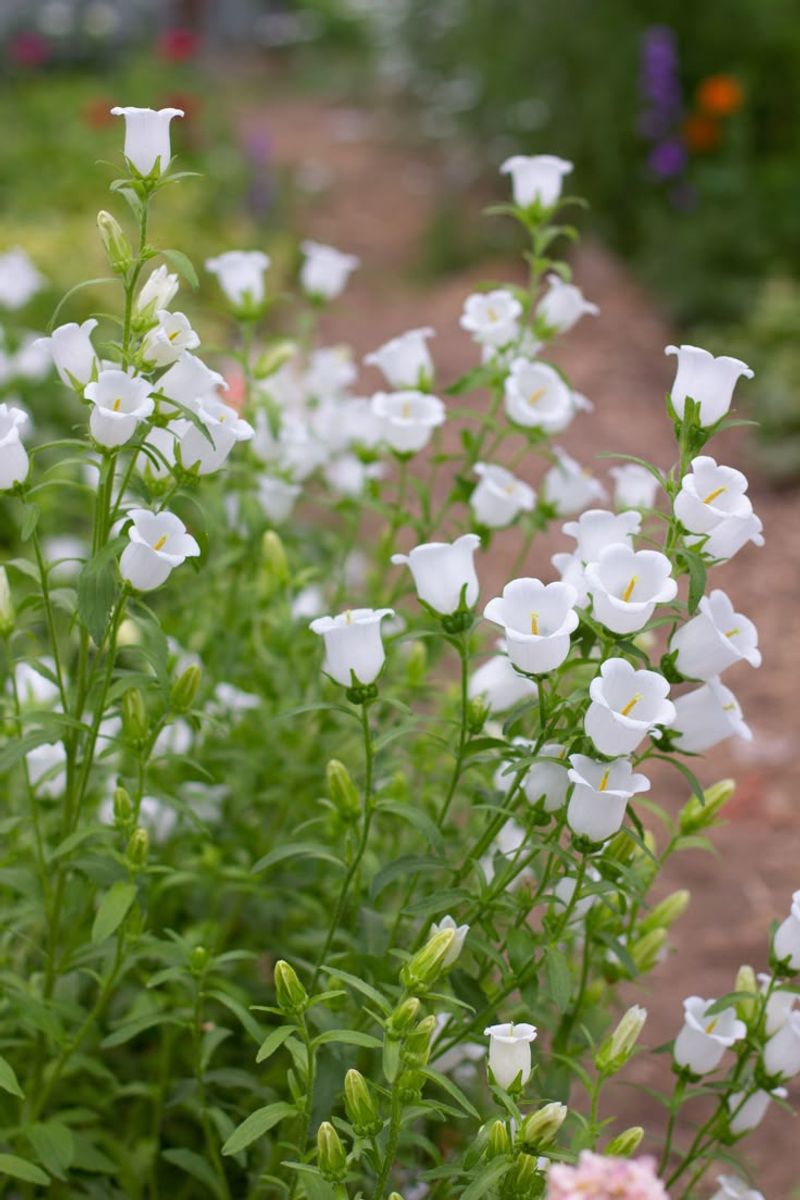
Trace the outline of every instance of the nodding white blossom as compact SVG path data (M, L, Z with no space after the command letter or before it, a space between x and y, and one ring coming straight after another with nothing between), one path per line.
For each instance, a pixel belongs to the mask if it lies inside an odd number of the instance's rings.
M25 306L45 284L44 278L36 268L27 253L19 247L15 247L0 255L0 307L17 310Z
M605 841L621 828L629 800L634 794L649 791L651 782L646 776L635 773L629 760L624 758L608 762L598 762L584 755L574 754L570 756L569 780L574 784L567 811L567 822L574 833L597 843Z
M370 400L362 397L355 397L338 402L338 420L347 444L373 450L379 446L382 434L382 423L373 411Z
M474 553L480 545L480 539L476 534L466 533L451 543L424 543L413 548L408 555L396 554L392 556L392 563L399 565L409 565L419 599L440 614L445 615L455 613L462 604L467 608L473 608L479 595L479 583L474 563Z
M373 683L381 671L385 661L385 653L381 633L381 620L395 615L392 609L374 609L362 608L344 611L336 616L321 616L310 623L311 631L323 637L325 649L323 671L338 683L348 688L354 685L369 685Z
M583 467L562 449L554 448L555 462L545 475L542 484L542 492L544 497L555 509L560 516L567 516L578 513L587 508L594 502L603 501L606 497L605 488L592 474L588 469Z
M357 455L348 453L338 455L330 459L323 467L324 478L333 491L344 497L354 499L362 495L369 481L380 479L385 475L384 463L365 463Z
M129 543L124 549L120 558L120 571L122 578L138 591L146 592L161 586L173 570L184 562L186 558L200 555L200 549L195 539L187 533L185 525L177 516L167 511L157 513L144 509L133 509L128 514L131 524L128 529Z
M800 889L793 894L791 907L788 915L781 924L776 932L773 946L775 958L780 962L787 960L790 968L795 971L800 971ZM791 995L793 1004L795 998L793 993L786 993L787 997Z
M45 743L33 747L25 756L30 783L39 796L51 799L59 799L64 796L66 784L66 767L67 759L65 747L62 742Z
M290 483L277 477L263 476L258 479L257 490L257 498L264 514L273 524L282 524L289 518L302 489L298 484Z
M274 433L267 413L263 409L256 412L253 451L262 462L272 464L289 473L293 479L302 482L323 464L328 456L327 448L322 438L315 436L306 420L298 414L288 413L280 417L278 433ZM337 440L333 439L333 448L337 448Z
M551 556L551 563L559 573L561 580L574 588L576 592L576 605L583 608L588 604L589 596L586 583L584 566L577 554L559 553Z
M320 347L311 353L303 381L305 391L308 396L320 402L330 399L340 399L348 388L355 383L359 373L353 361L352 349L344 344L330 347Z
M166 266L162 264L152 271L138 293L134 307L137 317L142 321L148 320L154 323L156 311L166 310L179 289L179 280L177 274L169 272Z
M21 483L26 479L29 469L29 458L21 438L21 431L28 421L28 414L22 409L2 402L0 406L0 491L7 490Z
M361 264L357 256L341 252L333 247L310 240L302 242L301 248L305 257L300 272L300 280L303 290L310 296L330 300L340 295L346 286L352 272Z
M500 168L500 173L511 175L513 197L516 204L526 208L534 204L538 204L545 208L550 208L558 202L562 190L563 178L573 170L573 163L556 156L543 154L532 156L515 155L504 161Z
M190 421L171 423L182 428L179 440L181 464L187 471L196 468L200 476L211 474L220 469L237 443L250 440L253 436L253 428L248 422L240 418L236 410L213 397L206 397L196 404L196 413L206 433Z
M641 525L641 514L634 511L626 511L618 514L602 509L589 509L582 513L578 520L565 523L562 527L562 533L576 541L575 556L583 563L596 562L607 547L622 544L632 548L634 534L639 534Z
M519 320L523 311L521 303L513 293L506 289L496 289L486 293L475 293L466 298L459 323L462 328L471 334L476 342L485 347L500 348L516 340L520 333Z
M744 660L754 667L761 666L761 655L758 649L758 633L754 624L742 614L735 611L729 598L723 590L716 589L700 599L697 615L676 631L670 642L670 651L676 655L675 663L678 670L688 678L706 680L719 675L734 663Z
M639 508L653 508L660 484L658 478L647 468L636 463L627 463L610 468L610 473L614 480L614 503L619 510Z
M658 726L670 726L675 719L675 707L668 697L670 684L657 672L635 668L626 660L618 657L605 660L590 686L590 704L584 720L585 731L600 752L611 757L623 756L633 753L644 737Z
M535 1026L525 1023L504 1023L488 1027L484 1031L484 1035L490 1037L489 1060L489 1067L496 1084L507 1091L519 1076L521 1086L525 1085L529 1079L532 1071L532 1058L531 1045L537 1036L537 1030Z
M470 925L457 925L452 916L446 915L438 922L431 923L429 938L446 930L454 930L454 938L442 962L443 969L450 968L460 956Z
M585 298L580 288L563 280L557 273L551 273L546 278L547 290L536 306L536 315L551 329L562 334L573 328L583 315L598 315L599 307Z
M690 465L690 471L682 478L680 490L674 501L675 516L690 533L709 534L724 521L732 517L749 517L752 513L752 505L746 493L748 485L747 476L734 468L719 465L712 457L703 455L693 459Z
M711 1200L765 1200L763 1193L751 1187L739 1178L732 1176L718 1176L716 1182L720 1185Z
M216 275L220 286L227 299L236 309L257 308L262 305L265 297L265 273L271 264L270 256L260 251L248 251L232 250L206 260L205 266L207 271Z
M626 544L619 543L607 546L600 554L596 562L590 562L585 569L586 586L593 600L593 613L597 620L612 632L626 634L640 630L653 615L656 604L670 602L677 594L677 583L671 574L671 561L659 551L644 550L636 551Z
M520 513L533 511L536 501L535 492L529 485L520 480L504 467L477 462L474 469L480 480L471 493L469 501L476 523L487 528L494 529L508 527Z
M558 881L553 889L553 895L557 903L556 910L563 913L571 904L578 882L576 876L564 875ZM572 908L568 921L568 926L574 926L582 923L585 918L600 898L597 892L592 892L587 895L580 896ZM600 878L599 872L593 867L588 866L585 877L595 883L599 882Z
M687 397L693 399L699 406L699 421L702 426L713 425L729 411L736 382L742 376L753 378L754 373L748 365L740 360L726 356L716 357L706 350L690 345L666 346L665 354L677 356L677 372L670 394L672 406L679 418L683 419Z
M182 351L196 349L200 344L200 338L194 330L185 314L178 312L172 313L165 309L160 309L156 314L158 323L149 330L143 341L142 354L145 360L156 367L166 367L176 362Z
M511 364L504 386L505 408L510 420L519 426L540 429L549 433L562 431L575 415L571 392L560 375L551 365L518 357Z
M788 1094L785 1088L779 1087L769 1091L758 1089L750 1093L742 1091L731 1094L728 1100L729 1118L728 1127L733 1136L740 1136L753 1130L761 1124L773 1098L785 1099Z
M11 372L15 376L28 380L37 382L43 380L49 372L52 362L52 357L47 339L38 337L34 334L25 334L22 338L10 361Z
M684 1024L675 1040L673 1052L677 1065L695 1075L700 1076L716 1069L724 1056L725 1051L747 1035L747 1027L736 1015L736 1009L731 1006L710 1016L707 1011L715 1004L715 1000L692 996L684 1000Z
M788 1079L800 1073L800 1011L792 1011L785 1022L767 1041L763 1051L762 1062L767 1076L784 1079Z
M89 319L80 324L73 322L57 327L49 337L40 339L37 344L47 348L57 372L63 383L67 386L80 390L91 380L96 371L98 364L97 356L91 341L91 335L98 323L96 319Z
M529 674L538 674L552 671L562 663L569 653L570 635L578 625L579 618L574 609L576 594L573 588L561 582L545 583L535 578L522 578L510 581L504 588L502 596L491 599L484 610L485 618L504 628L510 659L517 668Z
M420 450L428 443L434 428L444 423L446 416L445 406L440 399L419 391L407 390L393 393L376 393L372 398L372 411L381 421L383 440L398 454L412 454Z
M110 110L112 115L124 116L125 128L124 156L140 175L148 176L157 168L160 175L166 171L171 160L170 123L173 118L185 116L183 110L176 108L166 108L159 110L135 107L115 107Z
M218 389L227 390L227 385L222 375L208 367L201 359L188 351L182 351L178 359L159 379L157 385L158 393L184 407L194 410L197 401ZM170 405L161 407L169 411Z
M434 330L428 326L410 330L386 342L376 350L365 356L363 363L377 367L382 373L391 387L396 389L417 388L427 388L432 381L434 374L434 365L426 342L434 335Z
M706 538L686 538L689 545L701 544L703 552L712 559L725 561L731 558L749 542L759 547L764 546L763 525L760 519L753 513L732 515L720 521Z
M569 773L565 761L566 748L558 743L544 743L538 751L537 758L530 767L523 780L523 789L528 800L532 804L541 803L545 812L554 812L563 807L569 787Z
M517 672L506 653L498 653L481 665L470 677L468 692L470 699L483 699L490 712L498 715L508 711L522 701L537 696L537 688L535 683Z
M85 386L84 395L93 405L89 423L92 437L101 446L108 448L118 447L126 443L134 434L139 423L147 419L153 412L155 403L151 395L151 385L143 376L117 368L100 370L97 379Z
M781 1028L795 1008L796 1003L800 997L798 993L774 986L770 975L763 973L758 976L762 995L769 994L765 1007L764 1024L767 1035L771 1035ZM775 957L781 960L781 956L776 953ZM789 957L788 951L782 957Z
M719 678L711 678L701 687L678 697L675 702L675 718L673 724L673 732L676 738L676 750L688 753L701 753L734 735L752 741L752 732L744 720L741 708L733 692L720 682Z

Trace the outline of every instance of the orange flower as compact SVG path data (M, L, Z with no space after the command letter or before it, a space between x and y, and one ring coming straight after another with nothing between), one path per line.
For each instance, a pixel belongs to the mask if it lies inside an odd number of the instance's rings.
M740 109L744 100L744 91L742 85L736 77L724 73L707 77L700 83L697 93L698 106L707 114L716 117L727 117Z
M685 121L683 127L684 137L689 148L696 153L709 153L718 146L720 139L720 128L716 120L703 114L698 113L689 115Z

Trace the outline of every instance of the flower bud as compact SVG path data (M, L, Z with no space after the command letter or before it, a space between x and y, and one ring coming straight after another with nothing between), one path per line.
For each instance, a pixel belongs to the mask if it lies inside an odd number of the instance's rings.
M0 637L8 637L15 627L15 612L9 582L5 568L0 567Z
M635 1126L625 1130L611 1140L603 1152L605 1156L615 1156L625 1158L633 1154L638 1148L643 1139L645 1130L641 1127Z
M278 1007L286 1014L296 1016L304 1012L308 1002L308 995L292 966L282 959L276 963L274 970L274 980Z
M270 594L279 588L286 586L290 580L289 566L284 544L279 534L273 530L267 530L264 534L261 541L261 555L264 566L267 590Z
M115 273L124 274L131 266L133 262L133 254L129 243L118 221L108 211L102 210L98 213L97 220L98 231L112 269Z
M403 1197L397 1192L392 1192L389 1196L389 1200L403 1200Z
M436 1018L432 1015L428 1015L406 1036L403 1056L406 1062L414 1066L421 1067L427 1064L430 1053L432 1037L436 1029Z
M511 1143L508 1131L505 1124L502 1120L496 1119L489 1128L487 1143L487 1158L493 1158L510 1153L511 1147Z
M127 828L131 822L133 817L133 805L128 791L123 787L120 786L114 789L112 796L113 813L115 826L122 829Z
M653 929L663 928L668 929L680 918L688 906L691 898L690 892L685 889L679 889L667 897L654 907L641 922L639 928L639 933L646 933Z
M378 1116L367 1082L362 1074L355 1069L351 1069L346 1073L344 1085L344 1098L346 1113L356 1133L360 1136L370 1136L380 1131L382 1123Z
M169 703L171 711L178 713L184 713L190 710L198 692L201 680L201 668L195 664L191 664L172 684Z
M611 839L604 848L603 859L612 861L623 865L632 859L636 847L636 843L626 830L622 829L615 835Z
M202 945L195 947L191 952L189 959L190 970L196 975L200 975L205 971L210 959L209 951Z
M320 1172L324 1179L330 1182L340 1182L345 1178L347 1167L346 1155L337 1131L330 1122L322 1122L317 1132L317 1161Z
M434 983L441 973L456 935L455 928L446 928L432 935L425 944L402 968L400 974L401 981L406 988L419 988L426 989Z
M327 764L326 773L328 795L339 813L346 820L354 820L358 818L361 812L361 800L358 792L345 765L338 760L334 759Z
M631 956L639 972L643 974L653 969L660 959L667 940L667 932L664 928L651 931L635 942L631 948Z
M520 1135L524 1145L537 1148L549 1142L555 1137L568 1114L567 1106L558 1102L551 1102L527 1117L522 1124Z
M146 740L148 729L148 719L143 697L141 691L137 688L130 688L124 693L122 701L122 709L123 729L127 740L134 744L141 744Z
M467 711L467 723L469 731L472 735L476 735L480 733L484 725L489 714L489 709L483 697L478 696L471 699L468 704Z
M679 826L681 834L688 835L709 827L714 823L715 818L734 793L735 785L734 780L726 779L716 783L704 791L704 804L700 803L699 799L693 794L684 806L679 816Z
M751 1020L756 1011L757 1001L759 990L757 979L752 967L746 964L739 967L735 982L734 991L751 995L752 999L739 998L736 1004L737 1015L747 1023Z
M536 1194L537 1186L541 1178L537 1158L531 1155L523 1153L518 1158L514 1168L510 1174L512 1190L510 1195L521 1198Z
M149 854L149 835L147 830L141 827L137 827L134 831L129 840L126 852L126 856L130 864L134 867L142 868L145 865Z
M421 1001L415 997L409 997L398 1006L390 1016L387 1022L387 1030L390 1036L397 1038L402 1036L410 1030L417 1021L421 1007Z
M255 379L264 380L274 374L298 352L296 343L288 339L280 339L267 347L257 360L254 370Z
M635 1004L627 1010L612 1033L601 1046L595 1058L595 1064L599 1072L606 1075L614 1074L622 1068L631 1056L647 1018L647 1010Z

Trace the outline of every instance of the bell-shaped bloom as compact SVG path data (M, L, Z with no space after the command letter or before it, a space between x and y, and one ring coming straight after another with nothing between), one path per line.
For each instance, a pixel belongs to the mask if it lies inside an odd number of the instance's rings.
M753 378L754 372L743 362L735 358L724 356L716 357L706 350L691 345L671 346L665 348L665 354L677 356L677 370L670 394L672 406L679 418L683 419L687 397L693 399L699 406L699 421L702 426L712 426L729 411L736 382L742 376Z
M354 362L351 348L344 344L330 347L321 347L312 352L303 380L307 395L321 403L330 399L340 399L358 377L358 371Z
M729 1120L728 1126L733 1136L741 1136L757 1128L763 1120L773 1098L785 1099L788 1094L785 1088L777 1087L770 1092L763 1089L757 1089L749 1094L743 1091L734 1093L728 1098Z
M580 288L563 280L558 274L552 273L546 277L547 290L536 306L536 316L550 329L559 333L567 333L585 315L598 315L599 307L585 298Z
M800 1011L793 1011L778 1031L769 1038L763 1050L762 1061L765 1073L771 1077L788 1079L800 1073Z
M409 389L426 388L432 382L434 374L434 366L427 343L430 338L434 336L434 330L430 326L410 330L388 341L373 352L365 356L364 363L376 367L382 372L390 387L397 389Z
M183 110L176 108L153 109L132 107L115 107L110 110L113 115L123 116L125 120L124 156L140 176L147 176L154 172L162 175L167 169L172 157L170 139L170 124L173 118L185 116Z
M29 381L40 382L48 376L52 362L52 356L49 344L49 339L38 337L34 334L23 334L16 351L11 357L11 368L12 374Z
M134 306L137 317L142 323L155 322L157 311L166 310L179 289L179 280L177 274L169 272L166 266L162 264L152 271L138 293Z
M551 208L558 202L562 190L563 178L573 170L573 163L552 155L541 155L529 156L515 155L504 161L500 168L500 173L511 175L513 199L516 204L524 209L536 203L544 208Z
M385 473L384 463L366 463L353 453L335 455L323 467L323 474L326 482L333 491L343 497L353 499L360 497L371 480L381 479Z
M200 549L195 539L187 533L185 525L177 516L167 511L157 513L143 509L133 509L128 513L131 523L128 529L129 543L124 549L120 558L120 572L123 579L138 591L145 592L155 589L164 583L173 569L182 564L187 557L199 556Z
M558 743L544 743L538 752L537 758L530 767L523 781L523 789L529 802L533 804L541 803L545 812L553 812L563 807L570 784L569 773L565 761L565 747Z
M118 447L126 443L134 434L139 423L147 419L153 412L155 403L151 395L151 384L143 377L134 373L115 368L100 370L97 379L85 386L84 395L93 405L89 423L92 437L98 445L108 448Z
M519 824L510 818L503 825L488 852L480 861L480 866L487 883L491 883L495 874L495 859L499 856L503 858L508 862L514 858L525 843L527 836L526 832ZM525 882L533 877L529 869L524 869L507 884L507 890L514 891Z
M91 335L98 323L95 319L89 319L80 324L72 322L58 327L48 338L39 339L37 344L47 347L59 377L66 386L80 390L91 380L97 369L98 359L91 341Z
M717 1068L727 1049L746 1036L748 1027L737 1018L735 1008L730 1007L709 1016L708 1011L716 1002L712 999L703 999L697 996L692 996L684 1000L684 1024L675 1040L673 1052L677 1065L697 1076L701 1076Z
M371 398L372 411L380 419L383 439L395 453L403 455L416 453L428 443L434 428L444 423L446 416L445 406L440 399L419 391L407 390L391 393L378 392Z
M555 509L560 516L568 516L582 511L591 505L606 498L605 488L591 473L560 448L554 449L555 463L544 476L542 488L543 496Z
M0 406L0 491L7 490L21 483L26 479L29 469L29 458L21 439L21 430L28 421L28 414L23 410L2 402Z
M228 300L235 309L256 309L262 305L265 297L265 273L271 263L270 256L260 251L246 251L232 250L207 260L205 264L207 270L216 275L223 292Z
M751 1187L738 1177L730 1176L717 1176L719 1187L710 1200L765 1200L763 1193Z
M461 953L467 935L469 931L469 925L457 925L452 916L446 915L438 922L432 923L429 934L429 939L442 931L449 930L454 930L454 938L442 962L442 966L446 969L454 965Z
M351 274L360 264L358 257L340 251L330 246L307 240L302 243L301 248L305 257L300 272L300 281L304 292L308 295L326 300L334 299L344 290Z
M213 397L202 399L196 407L196 412L208 436L193 423L187 420L179 442L181 463L187 471L196 467L199 475L209 475L220 469L237 443L250 440L253 436L253 428L249 423L240 418L236 410Z
M419 599L440 614L447 615L456 612L462 604L467 608L473 608L479 595L479 584L474 563L474 553L480 545L480 538L475 534L469 533L459 537L454 543L427 543L416 546L408 555L396 554L392 556L392 562L397 565L408 565L411 571Z
M780 962L787 960L790 968L794 971L800 971L800 889L793 894L790 912L776 931L773 948L775 957ZM792 992L786 994L792 996Z
M633 753L644 737L658 726L670 726L675 718L675 707L669 700L669 683L659 673L635 668L623 658L611 658L602 663L599 674L590 683L590 704L584 719L585 731L600 752L611 757L623 756Z
M149 330L143 341L142 348L143 357L148 363L160 368L169 366L176 362L182 352L192 350L200 346L200 340L184 313L178 312L172 313L165 309L161 309L156 314L158 323Z
M634 1159L609 1156L582 1150L575 1166L559 1163L553 1164L548 1171L547 1200L580 1200L593 1198L606 1200L613 1196L625 1200L669 1200L666 1189L657 1176L655 1160L646 1156Z
M480 480L471 494L469 502L476 524L493 529L508 527L520 513L532 511L536 501L535 492L529 485L517 478L504 467L477 462L474 469Z
M700 599L697 615L676 631L670 642L670 651L676 654L676 667L686 678L706 680L720 674L734 663L744 660L754 667L761 666L761 655L758 649L758 633L756 627L747 617L735 611L730 600L724 591L717 589Z
M577 626L579 618L574 608L576 597L574 589L561 582L545 584L539 579L521 578L506 583L501 597L495 597L487 605L483 613L487 619L504 628L510 659L515 666L527 674L540 674L554 670L566 659L570 648L570 635Z
M586 585L593 602L593 614L607 629L619 634L629 634L640 630L652 616L656 605L673 600L677 593L677 583L672 576L670 560L660 552L648 550L634 551L629 545L620 543L608 546L602 551L597 561L588 563L585 570Z
M196 407L196 402L219 389L227 389L227 385L222 375L208 367L201 359L188 351L183 351L176 362L162 375L157 384L158 393L170 400L192 410ZM170 411L170 405L162 405L163 410Z
M561 580L574 588L576 592L576 605L583 608L588 604L589 596L586 583L584 566L577 554L559 553L551 556L551 563L559 573Z
M21 247L15 247L0 255L0 307L15 310L24 307L34 295L44 287L46 281L34 265L28 254Z
M515 295L507 289L496 289L486 293L476 293L467 297L459 323L462 328L471 334L476 343L486 347L500 348L517 339L520 331L519 321L522 314L522 305Z
M607 547L621 544L632 548L634 534L640 533L641 521L641 514L634 511L626 511L618 514L602 509L590 509L582 513L578 520L565 523L562 527L562 532L576 541L575 555L583 564L596 562Z
M298 484L290 483L277 477L263 476L258 480L257 491L257 497L262 510L269 521L275 524L282 524L289 518L302 489Z
M362 609L348 610L336 616L322 616L311 622L310 630L323 637L325 649L323 671L339 684L346 687L372 684L380 673L385 661L385 654L381 632L381 620L394 614L392 609Z
M484 1031L484 1035L490 1037L489 1066L496 1085L506 1090L519 1078L520 1085L524 1087L530 1077L532 1070L532 1058L531 1045L537 1036L536 1026L525 1023L505 1023L488 1027Z
M703 553L715 560L727 561L750 542L759 547L764 546L763 525L759 517L752 512L728 516L718 523L707 537L695 539L687 538L688 544L702 543Z
M611 468L610 473L614 480L614 502L617 509L621 510L653 507L660 484L655 475L646 468L636 463L626 463Z
M689 472L682 478L680 490L674 501L675 516L690 533L708 534L723 521L731 517L749 517L752 513L752 505L746 494L748 483L746 476L736 469L718 465L714 459L708 456L698 456L692 460Z
M557 902L555 906L556 912L562 913L571 905L578 882L574 876L564 875L558 881L553 889L553 896ZM586 895L580 896L572 907L571 914L568 919L568 926L580 925L599 899L598 893L593 892ZM589 866L585 875L594 882L599 882L600 876L594 867Z
M560 431L571 419L574 412L570 390L558 372L546 363L517 358L511 364L504 388L505 408L510 420L519 426L540 429L546 432Z
M763 973L757 977L761 986L761 994L765 995L773 987L766 1002L764 1025L766 1034L770 1036L783 1026L793 1011L800 997L797 992L774 986L770 975ZM796 970L791 961L792 956L789 950L782 955L775 954L781 960L790 958L790 967ZM797 957L798 966L800 966L800 953ZM796 909L800 914L800 902ZM780 948L786 950L785 944ZM800 892L794 894L800 897Z
M733 692L722 684L718 678L711 678L701 687L678 697L675 702L675 716L673 727L678 751L688 753L701 753L732 736L738 736L747 741L752 740L752 732L744 720L741 708Z
M634 772L629 759L623 758L608 762L598 762L584 755L574 754L570 756L569 780L574 784L567 811L567 822L574 833L597 843L605 841L621 828L630 796L650 790L650 780L645 776Z
M536 684L516 671L511 661L506 653L498 653L481 665L472 675L469 682L469 699L482 699L491 714L499 715L506 712L522 701L536 697L537 691Z
M294 480L301 481L306 479L326 461L328 454L325 442L314 434L307 420L294 413L282 414L277 435L273 431L266 412L259 410L256 414L256 419L252 450L263 463L272 464L289 473ZM331 444L335 448L335 438Z

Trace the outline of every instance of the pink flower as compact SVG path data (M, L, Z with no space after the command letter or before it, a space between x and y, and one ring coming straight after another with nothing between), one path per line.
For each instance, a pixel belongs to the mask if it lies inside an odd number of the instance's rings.
M583 1151L576 1166L558 1164L551 1167L548 1177L547 1200L668 1200L667 1192L655 1173L655 1164L653 1159L645 1157L632 1160L603 1156L587 1151Z

